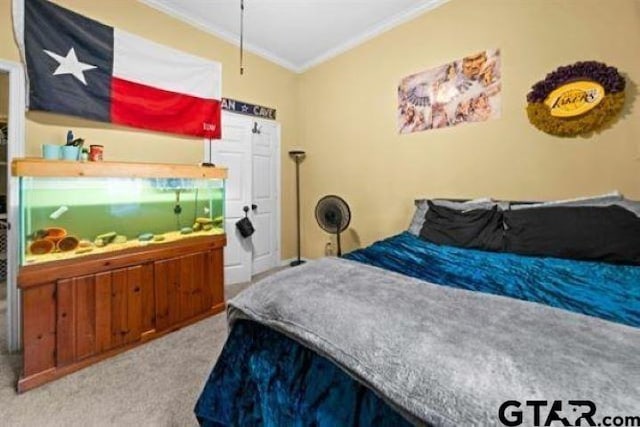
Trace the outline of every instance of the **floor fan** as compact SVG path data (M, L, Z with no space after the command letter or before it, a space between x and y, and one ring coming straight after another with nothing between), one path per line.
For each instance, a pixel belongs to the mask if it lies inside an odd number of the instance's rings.
M316 206L315 213L316 219L321 228L325 231L332 234L336 234L337 246L337 255L342 256L340 234L346 230L350 223L351 213L348 204L340 197L333 195L328 195L320 199Z

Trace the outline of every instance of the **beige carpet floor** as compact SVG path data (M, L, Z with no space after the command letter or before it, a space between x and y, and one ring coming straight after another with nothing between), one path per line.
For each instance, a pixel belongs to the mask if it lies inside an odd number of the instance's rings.
M139 347L20 395L16 394L15 387L20 367L20 355L6 354L5 335L5 303L0 300L0 406L0 426L161 426L192 426L197 425L193 412L194 405L227 337L226 318L224 312ZM251 283L228 286L226 292L227 298L231 298L240 291L273 271L255 278Z

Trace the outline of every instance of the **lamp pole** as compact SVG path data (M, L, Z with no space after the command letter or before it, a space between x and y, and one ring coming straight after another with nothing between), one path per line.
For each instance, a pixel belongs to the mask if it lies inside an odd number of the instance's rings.
M297 260L292 261L289 265L293 267L298 266L304 263L305 261L301 259L301 235L300 212L300 185L299 170L300 164L306 155L304 150L297 149L289 151L289 155L292 157L296 164L296 210L297 232Z

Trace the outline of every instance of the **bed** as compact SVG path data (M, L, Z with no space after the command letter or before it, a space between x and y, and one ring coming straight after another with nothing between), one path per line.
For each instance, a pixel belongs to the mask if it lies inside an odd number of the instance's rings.
M274 275L244 292L229 303L230 335L194 409L202 426L251 425L271 426L414 425L500 425L498 414L500 403L508 400L547 399L587 399L597 402L599 414L640 416L640 270L639 266L487 251L432 243L407 231L336 259L324 259Z

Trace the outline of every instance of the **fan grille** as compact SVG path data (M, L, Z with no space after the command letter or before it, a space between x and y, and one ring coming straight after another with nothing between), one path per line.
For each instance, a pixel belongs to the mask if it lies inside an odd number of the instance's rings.
M351 217L351 213L349 207L345 201L338 196L333 195L329 195L320 199L316 207L315 214L317 222L324 231L331 233L343 232L349 225Z

